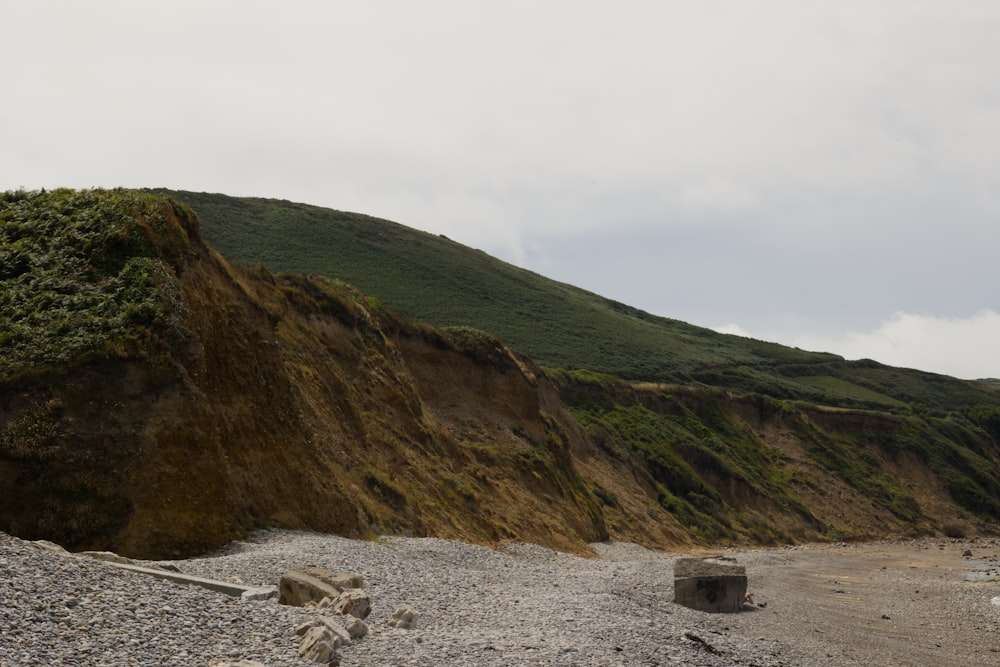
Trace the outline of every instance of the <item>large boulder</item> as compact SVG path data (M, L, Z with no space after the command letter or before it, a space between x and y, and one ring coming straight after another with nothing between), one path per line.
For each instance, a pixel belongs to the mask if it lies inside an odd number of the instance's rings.
M745 568L731 559L708 557L704 558L679 558L674 563L674 602L695 610L713 613L726 612L730 613L741 611L747 590L747 580Z
M344 590L362 588L364 579L360 575L348 573L333 573L322 568L314 567L293 567L285 572L282 576L279 583L279 603L294 606L305 606L308 602L318 603L325 598L336 600Z

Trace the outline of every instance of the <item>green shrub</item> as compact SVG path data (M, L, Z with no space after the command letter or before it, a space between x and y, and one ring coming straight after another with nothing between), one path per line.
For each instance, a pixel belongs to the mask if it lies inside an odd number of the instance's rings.
M176 324L180 299L173 266L190 242L189 231L196 230L194 214L167 198L125 190L54 191L14 191L0 194L0 367L0 381L113 350L133 354Z

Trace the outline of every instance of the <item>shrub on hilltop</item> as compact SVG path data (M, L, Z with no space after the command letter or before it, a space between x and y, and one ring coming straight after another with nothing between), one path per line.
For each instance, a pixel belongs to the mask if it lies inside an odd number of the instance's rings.
M95 354L129 356L146 347L176 323L179 298L174 266L190 243L190 235L198 233L195 214L166 195L151 195L122 189L77 191L61 189L52 191L15 191L0 193L0 348L0 382L50 367L72 363Z

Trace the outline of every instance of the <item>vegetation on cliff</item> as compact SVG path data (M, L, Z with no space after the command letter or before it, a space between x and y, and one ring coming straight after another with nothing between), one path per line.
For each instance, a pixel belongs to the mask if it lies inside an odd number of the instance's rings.
M597 446L618 457L634 455L644 461L657 485L658 502L695 532L711 541L787 542L806 532L833 539L878 537L886 532L912 535L938 532L964 524L994 524L1000 516L1000 448L986 426L974 424L958 412L944 417L837 408L800 401L781 401L758 394L739 395L706 388L631 384L590 374L551 371L571 412ZM929 498L950 498L957 511L952 516L931 510Z
M19 191L0 194L0 350L0 380L74 362L86 356L99 354L125 356L149 345L180 320L180 304L176 281L164 263L176 263L189 242L188 234L195 226L193 213L170 197L144 195L128 190L86 191L57 190L35 192Z

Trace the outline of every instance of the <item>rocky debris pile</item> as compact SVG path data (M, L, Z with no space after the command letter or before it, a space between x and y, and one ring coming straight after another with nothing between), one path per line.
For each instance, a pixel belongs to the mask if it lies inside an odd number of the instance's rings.
M322 568L304 566L291 568L282 575L278 586L247 587L240 583L227 582L188 575L181 572L179 567L170 565L169 570L158 564L151 568L141 566L135 561L107 551L86 551L72 554L53 542L41 540L31 544L36 548L65 557L83 557L103 562L128 571L164 579L180 584L190 584L212 591L240 597L244 601L258 601L276 598L280 604L318 611L319 615L297 627L293 633L299 638L298 655L313 662L325 664L340 664L336 650L368 634L368 628L363 619L369 615L371 608L370 598L363 588L363 576L355 574L331 572ZM407 607L403 614L398 611L389 622L398 627L410 627L415 623L416 613ZM231 661L217 658L209 664L224 667L253 667L261 663L251 660Z
M435 538L386 538L373 542L286 531L267 531L206 557L170 562L136 562L129 567L181 570L186 576L252 588L248 583L277 581L286 598L297 595L303 606L229 596L195 586L181 586L96 560L43 551L14 538L0 536L0 598L12 601L0 610L0 667L28 664L79 665L155 664L170 667L247 667L319 664L362 665L474 664L479 665L637 665L678 663L702 667L733 665L735 656L749 656L761 667L782 664L770 647L741 647L722 626L671 603L670 556L627 545L595 545L602 558L583 559L527 544L510 544L499 551ZM336 586L304 593L301 576L281 582L291 563L306 563L299 573ZM346 567L359 569L342 579L336 573Z
M329 664L337 661L337 650L368 634L368 627L364 622L371 610L370 596L363 590L363 577L357 574L340 572L336 573L317 567L300 566L287 570L282 576L279 583L279 603L313 609L323 612L310 621L299 626L295 631L296 636L301 637L297 653L304 658L317 663Z
M332 655L343 665L394 665L465 664L507 666L541 664L586 666L676 664L704 667L752 663L761 667L783 664L809 665L791 647L757 639L739 639L732 633L733 620L690 610L673 604L672 566L676 556L628 544L596 544L597 558L581 558L529 544L509 543L496 550L435 538L383 538L374 542L284 531L269 531L205 558L185 561L184 570L208 577L238 577L246 581L275 580L287 571L289 563L302 563L336 572L349 568L364 580L364 589L375 603L367 619L368 634L331 651L320 643L336 644L316 630L317 659ZM304 608L337 621L331 606L311 596ZM299 643L317 624L312 617L297 637Z

